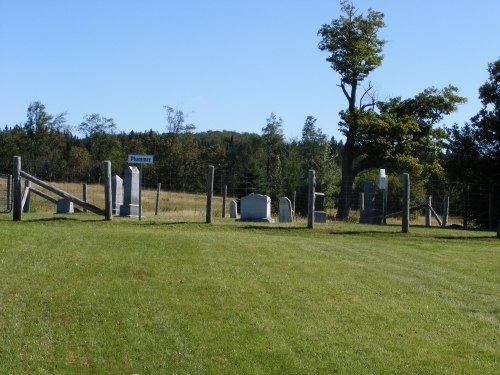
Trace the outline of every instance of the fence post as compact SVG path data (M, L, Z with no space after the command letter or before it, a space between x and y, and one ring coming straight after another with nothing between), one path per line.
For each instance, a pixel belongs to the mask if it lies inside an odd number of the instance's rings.
M225 218L226 213L226 209L227 191L227 185L225 185L223 198L222 205L222 218Z
M432 225L431 216L431 211L430 207L432 206L432 196L430 195L426 195L425 217L425 225L426 227L430 227Z
M29 180L25 180L24 183L25 187L26 195L26 199L24 204L23 211L25 213L30 213L30 193L29 188L31 187L31 183ZM28 189L27 191L26 189L27 187Z
M493 199L492 192L490 192L489 195L489 229L492 229L493 227Z
M447 226L449 214L449 197L447 196L444 197L443 208L443 218L441 226L444 228Z
M410 177L408 173L403 173L403 182L402 217L402 233L409 233L410 199L410 181L409 177Z
M82 185L82 199L84 202L88 202L87 193L87 185L88 184L84 183ZM87 211L87 210L84 206L83 208L83 212L86 213Z
M213 213L212 215L213 199L213 190L214 170L214 166L210 165L208 169L207 188L207 195L206 216L206 223L212 223Z
M21 206L22 202L21 175L20 177L21 165L21 157L18 156L14 156L13 161L13 189L14 193L13 206L13 221L22 221L22 208Z
M112 220L112 205L111 198L112 200L111 181L111 161L107 160L105 161L104 162L104 168L105 182L104 186L105 190L105 211L104 209L105 216L105 220L109 220L108 221Z
M382 224L385 225L386 225L387 221L386 222L387 217L388 197L388 175L386 175L384 179L385 187L383 191L383 211Z
M161 187L161 183L158 183L157 186L156 204L155 207L155 215L158 215L159 208L160 196Z
M468 185L467 187L467 192L464 191L463 200L463 216L464 228L467 229L468 227L468 211L467 213L468 205Z
M315 199L315 187L316 183L315 178L315 171L313 170L309 170L308 179L309 179L308 196L308 228L314 228L314 219Z
M12 175L8 175L7 178L7 202L6 206L7 212L10 212L12 209Z

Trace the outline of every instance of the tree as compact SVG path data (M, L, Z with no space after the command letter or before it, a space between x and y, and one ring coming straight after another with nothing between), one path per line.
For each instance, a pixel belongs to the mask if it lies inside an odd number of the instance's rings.
M27 120L24 124L24 130L29 140L28 153L29 162L33 163L32 172L36 174L41 170L47 169L50 164L49 158L53 151L50 146L50 138L56 134L69 129L66 125L66 112L60 113L59 115L53 116L47 113L45 105L38 101L30 103L27 112Z
M116 124L112 118L106 118L98 114L94 114L84 116L84 121L78 126L78 130L85 135L85 144L92 160L92 172L95 179L98 180L102 172L102 164L105 159L110 159L114 170L118 166L123 166L123 159L126 157L116 136ZM119 174L120 169L116 169Z
M266 119L266 126L262 130L262 136L266 158L266 180L268 187L268 192L272 199L278 199L276 198L282 191L282 170L280 156L283 149L284 140L283 129L283 121L281 117L277 119L275 114L271 113L270 117Z
M342 150L342 180L337 219L348 220L354 179L359 172L371 168L380 168L390 164L403 168L411 168L415 172L421 174L425 172L425 165L430 163L428 170L436 171L440 169L435 157L440 148L444 146L443 140L446 136L445 131L432 128L443 116L457 110L456 105L467 100L456 95L457 88L450 86L442 90L430 88L411 99L403 100L399 98L390 99L384 103L377 100L370 83L365 87L358 102L358 88L371 72L381 65L383 59L382 50L386 42L378 37L378 31L385 26L383 13L369 9L366 17L358 13L351 1L343 0L341 4L342 16L328 25L324 24L317 34L323 36L318 49L332 53L327 59L333 69L340 74L340 87L348 102L348 109L340 112L341 121L339 127L346 140Z
M473 181L485 184L499 184L500 164L500 59L488 65L489 78L479 89L479 97L483 106L478 113L462 126L455 124L447 130L450 140L447 146L446 165L446 171L449 178L457 182L469 183Z

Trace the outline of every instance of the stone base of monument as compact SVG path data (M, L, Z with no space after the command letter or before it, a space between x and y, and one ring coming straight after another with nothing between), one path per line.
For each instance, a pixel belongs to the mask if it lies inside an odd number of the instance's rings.
M314 211L314 222L317 223L326 223L327 221L327 213L324 211Z
M374 209L372 210L364 210L362 211L359 219L359 223L370 224L374 224L381 225L382 223L382 217L379 211Z
M56 212L58 214L66 213L70 213L70 214L74 213L74 207L73 202L70 201L66 199L58 199L57 203L57 207Z
M237 219L234 221L251 222L260 222L275 223L275 221L273 218L267 217L269 218L253 219L248 218L246 219Z
M112 215L116 215L114 216L120 215L120 211L122 204L115 204L117 205L113 205L112 211Z
M139 205L135 204L131 204L127 205L123 204L120 206L120 210L119 215L122 217L129 217L138 218L139 216ZM141 216L141 218L146 218L143 216Z

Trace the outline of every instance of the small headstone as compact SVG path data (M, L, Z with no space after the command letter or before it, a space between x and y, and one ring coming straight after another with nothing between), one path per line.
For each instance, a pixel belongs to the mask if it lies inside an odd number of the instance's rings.
M315 223L326 223L327 215L325 211L325 206L324 201L325 203L325 197L324 193L319 193L315 192L315 204L314 219Z
M231 200L233 201L230 201L230 218L232 218L237 219L238 217L237 202L235 200Z
M279 221L280 223L287 222L293 222L293 214L292 207L291 203L289 199L285 197L283 197L279 199Z
M115 215L119 215L120 213L120 207L123 203L123 180L117 175L116 175L111 178L112 198L112 214Z
M124 189L124 196L123 203L120 207L120 216L134 217L138 217L139 213L139 171L137 167L133 166L129 166L125 171L124 176L124 181L123 185Z
M364 185L364 210L362 210L360 216L359 223L374 224L382 224L382 217L379 211L375 207L375 185L372 180L367 180Z
M257 194L251 194L241 199L241 204L240 221L250 221L267 222L274 223L274 219L271 216L271 212L270 205L271 201L269 196Z
M65 213L70 213L70 214L74 213L74 207L73 202L72 202L67 199L58 199L57 204L57 208L56 213L60 214Z
M314 217L315 223L326 223L327 221L327 213L324 211L314 211Z

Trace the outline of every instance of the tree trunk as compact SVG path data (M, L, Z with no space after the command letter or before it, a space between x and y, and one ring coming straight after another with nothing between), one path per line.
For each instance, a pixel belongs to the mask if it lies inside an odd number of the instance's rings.
M338 205L338 209L336 219L345 221L345 220L349 219L351 202L352 200L352 188L354 180L353 167L354 154L353 151L354 145L352 141L348 139L346 143L343 151L342 160L342 181L341 188Z

